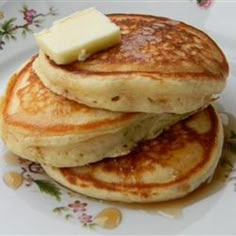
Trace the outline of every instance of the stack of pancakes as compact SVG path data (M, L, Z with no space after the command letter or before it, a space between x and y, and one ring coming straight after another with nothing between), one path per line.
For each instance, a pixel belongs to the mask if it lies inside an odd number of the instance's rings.
M46 172L57 181L75 191L95 198L128 202L147 202L162 201L181 197L192 191L212 176L221 154L223 139L223 132L220 119L216 111L210 104L224 88L228 72L228 64L221 50L206 34L187 24L160 17L137 15L113 14L108 17L121 28L122 40L120 44L92 56L83 62L76 62L66 65L58 65L41 51L18 70L11 78L1 108L1 133L3 141L9 149L23 158L41 163Z

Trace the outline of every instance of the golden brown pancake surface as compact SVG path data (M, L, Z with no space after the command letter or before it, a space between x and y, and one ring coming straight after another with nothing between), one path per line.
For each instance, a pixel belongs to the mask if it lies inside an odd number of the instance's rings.
M6 97L7 97L3 111L3 115L8 124L24 127L37 131L49 132L61 132L63 133L77 130L84 132L105 126L109 128L110 124L112 126L123 122L127 122L137 116L137 113L117 113L91 108L82 104L69 100L52 92L44 86L32 68L32 64L36 57L35 57L30 61L28 62L20 72L14 75L15 77L10 82Z
M83 62L78 61L67 65L57 65L51 60L41 51L33 66L36 72L46 87L50 88L54 92L83 104L93 107L102 108L113 111L130 112L163 113L174 113L181 114L194 111L208 104L224 89L229 68L225 57L222 51L212 39L203 32L193 27L182 22L175 21L167 18L143 15L121 14L112 14L109 18L118 25L121 29L122 38L121 43L109 49L93 55Z
M54 93L45 87L32 68L33 58L17 72L13 76L10 81L6 93L1 112L1 135L4 142L11 151L24 158L58 167L68 167L79 166L98 161L108 157L115 157L126 154L132 150L141 140L145 140L153 138L160 134L166 128L190 115L190 114L179 115L177 114L169 114L123 113L113 112L101 109L92 108L65 98Z
M144 142L129 154L117 159L107 159L83 167L73 168L65 168L57 169L44 166L47 173L59 182L73 190L95 198L128 202L148 202L168 200L183 196L192 191L205 181L212 175L220 156L221 152L223 136L221 123L214 109L211 106L206 109L179 123L173 126L158 137L152 140Z
M117 73L122 72L126 73L139 72L154 72L162 74L168 74L172 76L183 73L200 74L207 74L205 75L215 74L214 79L223 79L222 75L228 73L228 66L217 45L204 33L186 24L163 17L136 15L114 14L109 18L121 28L122 42L118 45L102 52L96 54L90 57L84 62L76 62L69 65L59 66L65 70L72 71L79 73L85 73L92 74L97 72L106 73ZM208 65L201 64L201 60L208 62ZM51 59L50 62L53 66L57 66Z

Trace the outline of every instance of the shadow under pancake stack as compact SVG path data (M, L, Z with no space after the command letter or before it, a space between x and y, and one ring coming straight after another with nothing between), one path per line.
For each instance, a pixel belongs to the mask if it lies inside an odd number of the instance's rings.
M6 146L20 157L40 163L48 175L58 182L72 190L91 197L100 199L125 202L137 202L142 203L164 201L182 197L191 192L212 177L221 154L223 142L223 129L219 115L211 104L224 89L229 70L225 56L213 40L203 32L187 24L162 17L126 14L111 14L109 19L121 28L121 43L91 56L86 61L78 61L65 65L58 65L42 50L23 65L11 78L1 106L1 135Z

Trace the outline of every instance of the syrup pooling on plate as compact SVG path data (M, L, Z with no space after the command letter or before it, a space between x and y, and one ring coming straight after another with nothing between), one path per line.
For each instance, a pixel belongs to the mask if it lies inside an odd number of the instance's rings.
M16 171L11 171L6 173L5 173L3 177L3 179L7 186L13 189L18 189L23 183L23 178L21 174L22 173L14 172Z
M191 194L183 198L176 200L162 203L140 204L136 204L128 203L130 204L118 203L110 202L109 205L116 207L119 209L124 208L134 210L142 210L148 213L153 214L159 214L173 218L177 218L183 216L183 212L184 208L200 201L205 198L209 197L213 194L221 190L225 185L227 180L225 176L229 174L229 170L220 164L219 164L213 177L212 181L209 183L205 183ZM8 154L3 157L10 166L12 162L8 163L10 153L6 153ZM79 195L74 192L73 197L79 197ZM225 158L223 154L223 158L221 161ZM10 155L14 157L14 154Z
M111 208L106 208L99 213L95 216L94 223L104 228L108 229L112 229L118 226L119 225L121 220L121 215L122 217L120 210L118 208L110 207Z
M221 113L222 119L224 126L225 135L223 152L215 172L211 179L211 177L196 190L185 197L175 200L161 203L141 204L117 204L116 206L130 209L139 210L143 210L148 213L153 214L160 214L168 217L175 218L183 217L183 212L185 208L197 203L200 203L202 199L208 198L217 193L224 190L228 181L231 181L235 178L232 176L233 172L234 165L236 161L236 155L230 147L231 141L231 133L236 130L236 119L232 114L223 112ZM189 127L195 128L195 126L192 122L187 124L191 126ZM232 139L235 143L236 138ZM204 130L200 128L201 131Z
M162 203L142 204L127 204L117 203L111 202L105 205L113 206L120 209L124 208L134 210L142 210L150 214L160 214L169 217L174 218L183 217L183 210L187 207L193 204L198 203L202 200L206 198L210 197L217 192L222 191L227 181L227 177L229 176L231 171L228 167L223 164L226 160L230 160L232 166L235 161L235 155L232 154L228 148L227 141L230 134L230 130L234 130L236 128L235 123L236 125L235 119L230 116L229 120L225 117L226 121L224 122L225 126L225 130L227 130L225 138L225 143L226 143L223 154L215 173L209 184L208 181L192 193L186 197L176 200ZM8 152L3 156L7 164L12 165L12 161L9 162L9 157L10 155L10 160L13 159L13 166L16 162L14 161L18 159L17 156L9 152ZM75 193L73 197L80 196Z
M208 179L212 174L220 158L223 142L223 129L218 114L211 105L209 107L176 124L154 139L142 142L130 153L115 159L105 159L101 161L84 166L80 166L71 168L55 168L45 165L43 167L47 174L63 185L77 192L94 198L124 202L135 202L140 203L157 202L180 198L191 192ZM196 128L199 123L199 129Z
M169 218L179 218L184 216L183 213L184 209L196 203L200 203L200 201L211 196L212 195L222 190L225 186L227 179L225 176L229 174L229 170L219 165L217 168L215 173L210 183L204 183L197 189L195 191L184 197L179 199L165 202L158 203L138 204L131 203L127 204L121 203L110 203L118 207L134 210L142 210L150 214L157 214L162 215Z

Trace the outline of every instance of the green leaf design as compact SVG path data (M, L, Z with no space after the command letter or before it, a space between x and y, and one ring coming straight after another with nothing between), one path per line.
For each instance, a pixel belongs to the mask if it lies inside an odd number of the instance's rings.
M35 183L39 188L41 192L48 194L56 198L57 201L61 201L61 192L59 188L53 183L47 180L36 180L34 181Z
M13 35L11 35L10 38L15 41L16 41L16 37Z
M8 42L10 39L10 35L6 34L5 37L5 38Z
M95 230L93 229L95 229L97 225L94 223L83 223L82 226L83 227L91 229Z
M234 153L236 153L236 132L235 132L232 130L231 129L230 139L233 140L231 139L235 139L235 143L234 140L232 141L234 142L230 142L228 143L230 151Z
M236 153L236 143L229 143L229 147L231 152Z
M27 34L27 31L24 29L23 28L21 35L22 33L22 37L25 38Z
M69 214L66 214L65 217L66 220L69 220L73 218L73 215Z
M26 33L33 33L33 30L30 28L28 27L24 29L28 32Z
M49 10L49 15L50 13L53 17L54 16L58 15L57 11L54 7L50 7Z
M63 214L61 213L71 210L67 207L57 207L53 209L53 212L59 214Z
M15 20L16 22L16 18L10 18L9 20L5 20L2 24L1 26L1 30L5 32L8 32L14 29L14 27L15 27L13 23L14 23Z
M197 0L198 4L200 4L200 5L205 3L205 0Z
M24 23L20 24L15 23L17 19L13 17L2 22L0 22L0 50L2 50L4 45L5 45L6 41L15 40L16 40L16 33L20 31L23 37L27 36L28 33L33 33L33 32L32 28L37 27L37 28L41 27L41 26L46 19L45 18L49 16L54 16L58 14L55 8L51 7L50 7L47 13L37 13L36 15L32 16L32 21L26 21L24 18ZM29 9L27 5L25 4L24 3L20 11L20 12L23 16L24 17L26 13ZM0 12L0 18L4 17L3 12L2 15L0 10Z
M222 158L220 163L221 163L222 166L225 167L231 171L233 169L233 165L231 161L227 158L225 157L226 158Z
M27 4L23 3L22 10L21 12L27 11L28 9L28 8Z
M41 24L46 20L42 18L40 19L36 19L32 22L35 24Z
M232 129L231 131L230 138L232 139L236 139L236 131L235 133Z
M91 223L87 225L89 228L94 230L95 229L97 225L95 223Z

